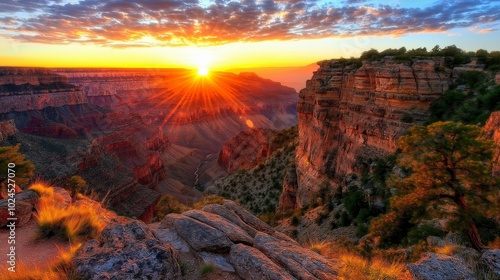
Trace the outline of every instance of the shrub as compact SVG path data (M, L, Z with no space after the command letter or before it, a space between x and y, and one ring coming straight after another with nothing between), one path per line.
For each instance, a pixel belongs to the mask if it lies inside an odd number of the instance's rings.
M48 238L53 237L66 238L72 242L81 241L90 238L97 238L104 225L91 205L84 204L74 205L70 205L64 208L59 202L63 200L59 195L53 192L53 188L45 186L40 182L29 188L36 191L41 196L36 207L37 211L36 218L39 224L38 235L39 238Z
M298 226L300 222L299 217L295 215L293 215L290 221L291 225L294 226Z
M428 224L422 224L418 226L411 229L408 233L408 240L409 244L415 244L422 240L427 240L425 239L429 236L435 236L442 237L447 233L442 230L432 225Z
M157 217L160 221L161 220L167 215L171 213L181 213L189 209L184 205L175 199L173 196L169 195L164 195L159 201L156 206L157 206L158 212Z
M196 209L200 209L207 205L212 204L222 204L222 202L224 199L224 197L216 195L207 195L209 196L205 196L200 200L193 205L193 208Z
M211 263L207 263L209 264L203 264L200 269L200 273L202 276L206 276L205 275L214 271L215 271L216 267Z

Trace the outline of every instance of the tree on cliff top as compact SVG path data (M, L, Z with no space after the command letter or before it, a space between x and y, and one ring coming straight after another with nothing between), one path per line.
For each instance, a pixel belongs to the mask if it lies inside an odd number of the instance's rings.
M490 173L492 154L494 145L492 141L481 138L482 132L481 127L452 122L437 122L427 126L416 126L411 128L408 134L401 137L398 142L401 151L397 159L398 164L410 171L411 175L405 178L393 178L391 183L396 190L396 194L391 200L391 211L373 222L371 226L375 235L387 233L387 226L393 227L407 219L412 225L426 219L438 217L443 217L449 220L450 229L461 230L467 235L473 248L480 250L485 247L478 232L475 221L482 217L493 217L497 215L498 209L494 202L498 202L498 178L492 177Z
M32 176L35 167L31 161L25 160L25 155L19 152L20 144L15 145L17 146L6 146L0 147L0 187L2 191L5 189L5 182L9 174L8 169L13 170L15 175L14 179L17 185L22 186L26 186L29 182ZM16 165L12 169L8 165L12 163Z

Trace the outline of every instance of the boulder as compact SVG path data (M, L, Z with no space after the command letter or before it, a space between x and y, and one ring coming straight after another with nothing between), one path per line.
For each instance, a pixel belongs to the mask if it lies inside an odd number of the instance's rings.
M238 226L244 230L252 237L256 236L257 230L250 226L241 219L237 214L225 207L218 204L209 204L211 205L207 205L201 210L208 212L219 215L229 221Z
M413 279L418 280L453 280L457 279L466 280L472 280L476 279L470 269L468 269L466 264L462 259L441 254L427 253L418 262L408 265L408 269Z
M87 241L76 253L73 259L76 273L83 279L182 279L177 253L171 246L161 242L156 239L149 228L142 221L134 221L126 223L117 223L109 225L104 229L98 241L94 240Z
M205 251L217 253L221 253L228 252L230 248L233 244L226 234L219 230L211 226L186 216L178 214L168 214L162 221L158 229L173 228L179 236L187 242L194 251Z
M219 269L223 271L230 272L235 272L234 268L228 261L224 256L211 253L207 252L200 252L197 254L199 258L201 258L204 263L208 264L212 264Z
M183 213L183 215L187 216L209 225L225 233L233 243L243 243L249 245L253 245L253 238L248 235L243 229L231 223L225 219L218 215L198 210L191 210Z
M497 278L494 279L500 279L500 249L494 249L492 250L486 250L481 256L479 260L479 265L486 271Z
M235 268L239 276L245 279L251 280L256 279L281 280L290 280L295 279L284 269L276 264L260 251L252 247L241 244L236 244L231 247L229 258L231 263Z
M243 221L259 231L267 232L268 233L273 232L272 228L264 222L253 215L245 209L234 202L230 200L223 200L223 206L232 211L240 217Z
M8 198L0 200L0 227L4 227L8 222L8 218L12 217L17 218L16 222L16 226L21 226L27 223L30 219L32 215L32 212L39 197L37 193L31 190L27 190L16 194L15 197L15 207L14 216L10 216L9 205L9 200Z
M54 196L58 201L58 205L60 205L60 207L66 207L68 206L72 203L72 199L70 194L66 189L58 187L53 187L54 192Z
M190 252L190 248L186 241L179 237L179 236L175 230L171 229L158 229L153 231L156 238L160 240L161 241L168 243L173 247L180 252L184 252L185 253Z
M253 246L262 252L273 261L288 270L292 275L298 279L319 279L326 280L337 279L337 273L336 269L340 264L327 259L311 250L306 249L296 244L286 241L277 239L265 233L258 233L255 238Z

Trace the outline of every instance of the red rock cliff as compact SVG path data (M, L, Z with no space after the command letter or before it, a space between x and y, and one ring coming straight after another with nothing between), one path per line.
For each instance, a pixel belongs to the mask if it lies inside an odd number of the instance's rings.
M395 151L397 139L411 126L422 123L428 116L427 110L431 102L440 96L447 89L451 79L452 70L445 67L443 58L437 58L400 62L388 57L378 61L364 61L361 67L344 62L334 60L319 62L320 68L307 83L305 89L301 90L298 105L299 127L299 144L296 157L298 184L297 194L298 208L308 204L311 196L317 192L321 183L326 179L333 185L339 184L347 174L357 171L364 165L368 164L370 159Z

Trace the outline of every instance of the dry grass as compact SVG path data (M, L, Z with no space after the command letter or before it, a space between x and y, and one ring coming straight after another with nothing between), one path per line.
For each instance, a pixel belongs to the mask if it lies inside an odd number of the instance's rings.
M308 247L319 254L331 259L335 259L340 260L343 265L340 269L339 273L340 279L375 280L385 279L388 280L402 280L411 279L407 273L405 263L396 261L389 262L379 257L373 257L370 261L345 248L337 245L331 242L314 242L306 245L305 247Z
M82 204L77 206L71 205L65 207L60 203L64 199L54 192L52 187L47 186L42 183L36 183L29 188L40 194L40 198L36 207L37 211L36 217L39 225L38 237L42 238L57 237L66 238L74 242L79 242L88 238L96 238L104 226L103 222L99 220L99 217L91 205Z
M450 256L454 255L455 251L456 251L457 245L452 245L448 244L441 247L435 247L434 249L435 253L443 254L446 255Z
M79 278L75 271L71 261L74 255L79 248L81 244L77 244L77 245L70 247L69 251L60 251L58 258L53 261L48 265L42 268L29 266L22 263L17 263L15 272L8 271L6 267L0 267L0 279L7 280L78 280Z

